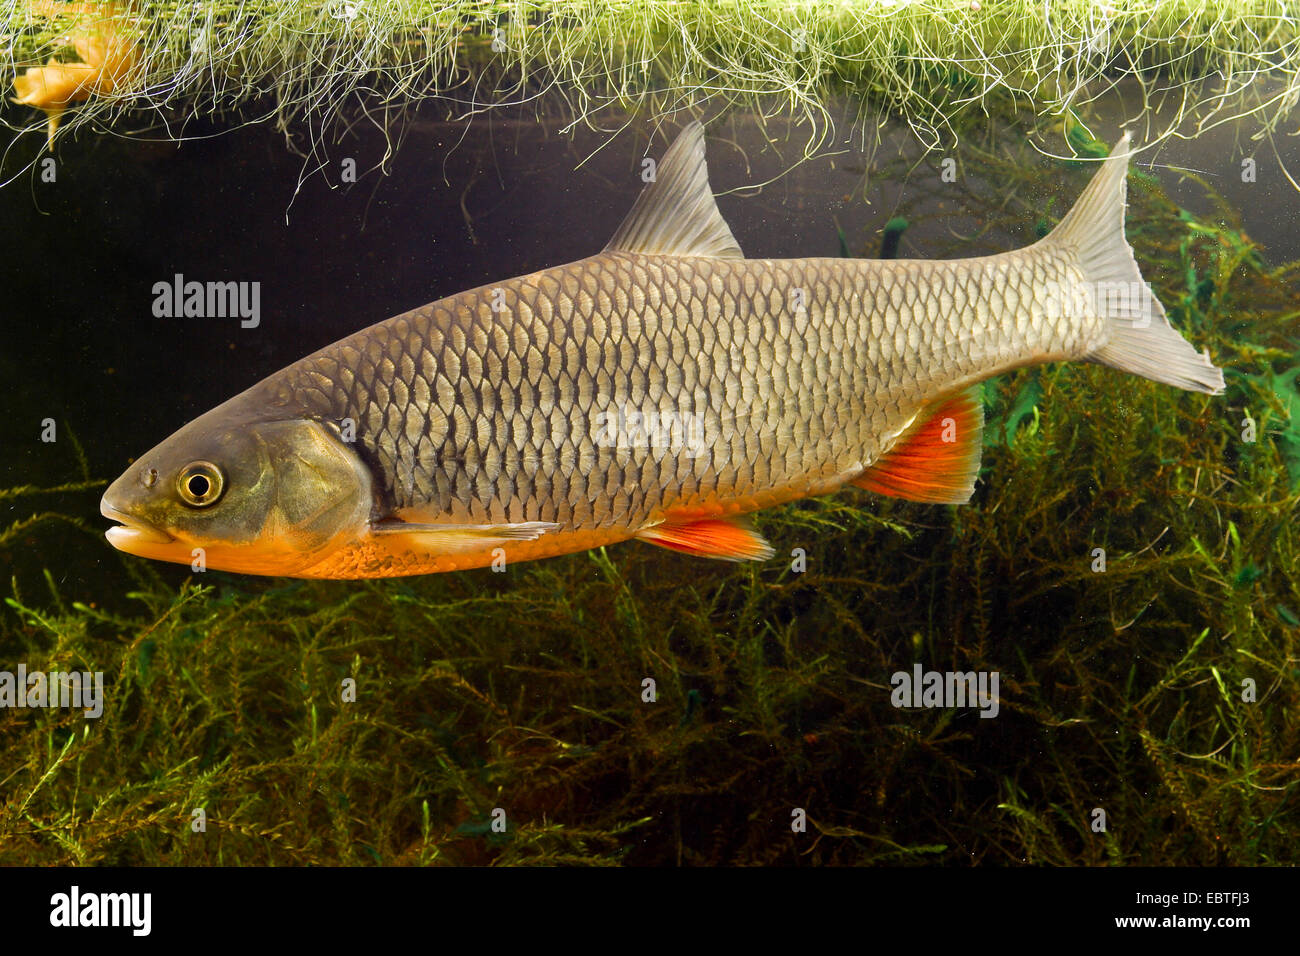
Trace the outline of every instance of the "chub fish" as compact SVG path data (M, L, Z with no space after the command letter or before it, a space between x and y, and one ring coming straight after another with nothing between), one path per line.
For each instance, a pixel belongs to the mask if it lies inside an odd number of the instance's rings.
M189 423L132 464L103 496L102 513L121 524L106 533L114 547L144 557L190 563L200 548L210 569L315 578L367 578L463 569L563 554L634 538L690 554L735 560L763 560L774 552L747 517L759 509L853 485L915 501L956 504L968 501L978 472L983 418L977 383L1016 367L1063 360L1093 361L1183 389L1220 394L1223 373L1174 330L1140 274L1124 233L1128 136L1121 139L1072 209L1049 235L1023 250L961 260L746 259L716 206L708 183L702 126L694 122L678 136L605 250L591 257L457 294L371 326L292 364Z

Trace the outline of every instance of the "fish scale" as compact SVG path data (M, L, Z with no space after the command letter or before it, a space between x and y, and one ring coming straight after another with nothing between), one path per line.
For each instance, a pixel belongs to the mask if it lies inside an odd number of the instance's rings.
M124 524L108 533L115 546L146 556L185 562L201 546L213 568L308 577L371 577L453 570L561 554L636 537L673 550L734 560L763 559L775 552L743 516L759 509L850 484L931 504L967 502L979 471L983 408L972 386L1010 368L1056 360L1087 359L1190 390L1221 393L1222 373L1172 329L1156 299L1111 299L1115 290L1148 293L1123 234L1126 136L1052 234L1027 249L963 260L745 259L709 192L701 127L693 123L674 143L605 251L591 257L454 295L372 326L302 359L192 422L137 461L104 495L103 514Z

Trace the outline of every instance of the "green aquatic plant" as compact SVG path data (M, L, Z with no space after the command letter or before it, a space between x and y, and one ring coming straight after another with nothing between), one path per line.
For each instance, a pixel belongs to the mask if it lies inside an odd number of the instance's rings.
M880 248L878 257L882 259L894 259L898 257L898 251L902 236L910 224L904 217L896 216L888 221L883 228Z
M27 484L9 488L0 488L0 508L6 505L15 510L22 501L49 496L74 496L78 493L105 487L107 483L104 479L92 479L85 451L75 431L64 422L63 430L76 460L77 479L46 487ZM84 531L88 525L80 518L58 510L49 509L32 513L16 519L7 526L0 526L0 555L24 541L40 526L53 522L62 522Z
M1263 369L1253 374L1239 369L1236 374L1243 380L1242 388L1249 391L1266 411L1258 426L1269 437L1275 439L1294 487L1300 490L1300 363L1276 373L1273 361L1262 359L1258 363ZM1243 428L1251 428L1254 419L1242 419ZM1297 356L1286 356L1282 364Z
M305 153L322 148L332 124L368 121L401 138L400 117L423 100L465 117L517 102L557 102L568 119L600 126L610 108L653 116L688 108L719 110L738 105L768 116L776 102L810 121L809 152L831 133L831 97L846 92L904 115L927 145L939 145L958 130L957 116L1008 95L1039 105L1042 117L1081 111L1111 82L1125 76L1137 82L1149 107L1170 106L1165 135L1193 116L1202 126L1248 116L1262 131L1273 132L1294 107L1300 52L1294 22L1282 0L1242 4L1180 0L1159 3L1014 0L983 4L960 0L820 4L727 0L459 0L339 0L70 3L9 0L0 9L0 74L10 78L48 63L78 63L70 44L89 19L112 17L135 42L138 63L121 81L92 96L64 119L66 135L84 126L141 129L175 138L252 120L274 121ZM4 118L14 129L45 127L44 116L10 112ZM1070 142L1086 148L1090 134L1078 124Z

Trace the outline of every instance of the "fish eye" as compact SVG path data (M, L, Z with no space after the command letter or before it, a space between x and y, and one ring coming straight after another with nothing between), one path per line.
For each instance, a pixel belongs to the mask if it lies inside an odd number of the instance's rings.
M197 461L191 463L181 470L177 478L177 489L180 496L186 504L196 507L204 507L214 504L220 497L224 488L224 477L219 467L207 461Z

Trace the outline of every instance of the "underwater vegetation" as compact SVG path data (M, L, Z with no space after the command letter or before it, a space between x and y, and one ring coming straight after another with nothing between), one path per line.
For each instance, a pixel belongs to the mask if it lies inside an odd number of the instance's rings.
M708 563L633 545L474 572L368 582L265 581L213 572L179 579L107 548L94 507L102 487L73 442L65 484L1 490L0 566L11 572L0 624L0 659L35 670L102 671L107 692L97 720L70 709L6 709L0 719L0 863L159 864L1296 864L1300 767L1300 543L1297 539L1300 263L1272 264L1205 180L1198 180L1215 213L1196 217L1170 200L1151 174L1129 177L1128 238L1174 325L1226 368L1226 396L1191 395L1097 367L1055 365L1005 376L987 384L984 466L971 505L961 508L915 505L851 490L760 514L757 523L783 559L746 567ZM1037 166L972 140L962 153L968 180L1000 185L962 195L971 217L1033 234L1054 224L1064 209L1036 207L1028 197L1078 194L1090 169ZM929 669L1000 673L998 718L963 708L894 708L889 677L917 662ZM70 594L59 580L55 542L103 553L131 582L127 593ZM883 231L908 256L908 228L937 213L920 180ZM991 252L977 235L927 255ZM881 237L843 236L848 252L874 255ZM806 832L791 831L794 810L807 811Z
M690 106L744 106L764 116L783 109L809 119L809 152L824 143L832 125L827 96L847 89L904 117L929 146L955 131L954 117L1005 95L1041 104L1045 116L1083 108L1118 78L1132 78L1142 86L1148 108L1172 107L1165 135L1191 114L1205 127L1238 116L1271 133L1300 96L1300 40L1286 0L1186 0L1090 2L1083 0L936 0L790 4L784 0L320 0L287 3L276 0L123 1L116 3L3 0L0 4L0 75L39 76L74 84L85 101L63 119L68 135L81 126L178 138L248 121L273 121L298 150L311 154L327 143L331 126L365 121L402 136L401 118L420 101L436 100L453 115L468 117L500 106L549 99L573 120L600 125L607 110L652 117ZM112 35L120 64L113 82L85 88L86 44L92 36ZM58 94L19 89L19 100L47 109ZM3 117L14 130L39 128L26 111Z

